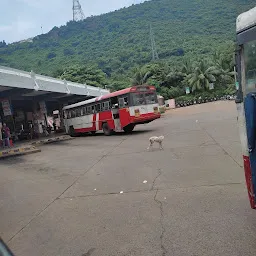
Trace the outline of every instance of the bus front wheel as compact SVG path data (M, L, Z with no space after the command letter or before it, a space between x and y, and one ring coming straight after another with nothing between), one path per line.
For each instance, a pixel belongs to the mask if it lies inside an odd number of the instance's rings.
M103 131L106 136L108 136L112 135L113 132L109 127L107 123L104 123L102 126Z
M133 124L131 124L123 128L124 132L127 133L131 133L134 129L135 125Z

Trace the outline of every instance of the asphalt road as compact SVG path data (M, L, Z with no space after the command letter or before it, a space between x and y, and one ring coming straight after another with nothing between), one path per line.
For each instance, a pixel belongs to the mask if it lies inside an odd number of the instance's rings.
M245 186L240 145L236 121L235 102L217 102L170 111L159 120L147 125L138 126L132 135L123 134L107 137L101 135L80 137L73 140L44 146L41 153L0 161L0 234L17 256L69 256L173 256L196 256L207 255L214 256L247 256L256 255L256 212L250 209ZM164 135L164 151L160 151L157 146L150 152L146 151L149 136Z

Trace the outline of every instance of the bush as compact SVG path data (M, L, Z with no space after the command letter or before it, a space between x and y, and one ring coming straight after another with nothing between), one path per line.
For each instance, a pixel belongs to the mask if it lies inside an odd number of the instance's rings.
M166 109L166 107L165 106L161 106L160 105L159 110L161 114L165 113Z
M57 56L56 53L52 52L51 52L47 55L47 59L52 59L56 57Z
M66 48L66 49L63 50L63 54L66 56L70 55L74 55L76 53L71 49Z

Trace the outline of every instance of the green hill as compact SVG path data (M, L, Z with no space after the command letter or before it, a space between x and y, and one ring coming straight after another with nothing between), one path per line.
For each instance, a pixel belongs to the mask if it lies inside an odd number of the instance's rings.
M235 38L235 21L238 14L255 6L255 0L153 0L106 14L89 18L80 22L70 22L60 28L54 27L49 33L35 37L32 42L18 43L7 45L0 43L0 64L30 71L51 75L55 74L58 69L75 64L97 64L109 77L113 74L126 74L131 67L145 64L151 61L151 48L149 34L150 23L154 31L157 48L160 59L173 63L184 57L195 59L212 55L218 48L231 43Z

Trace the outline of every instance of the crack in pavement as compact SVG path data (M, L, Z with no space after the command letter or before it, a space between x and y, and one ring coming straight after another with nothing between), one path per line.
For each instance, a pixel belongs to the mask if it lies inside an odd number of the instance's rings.
M160 218L161 232L160 239L162 254L162 256L166 256L168 252L164 245L164 243L163 241L166 230L164 226L164 225L163 221L164 217L163 205L161 201L157 199L157 195L159 191L159 189L156 189L156 192L154 196L154 201L159 205L160 213ZM158 174L157 175L153 181L152 186L150 190L151 191L155 190L154 189L156 180L162 175L162 171L159 167L158 172Z
M158 169L158 174L157 175L154 179L152 183L152 185L150 191L153 191L154 189L156 180L162 175L162 170L160 169Z
M92 254L96 249L97 248L92 248L88 250L89 251L82 255L83 256L91 256Z
M146 189L140 190L134 190L124 191L123 194L138 193L150 192L155 191L169 191L183 189L199 188L204 187L226 186L233 185L240 185L244 183L242 182L233 182L229 183L217 184L201 185L197 185L184 187L164 188L159 188L155 189L153 185L150 190ZM58 200L69 199L83 198L94 197L104 196L113 195L118 195L121 193L119 192L109 192L107 193L95 194L81 195L77 196L63 197L57 198ZM158 174L155 179L156 181L161 174L160 175ZM153 187L153 190L152 188Z
M163 223L164 216L163 205L161 201L157 199L157 196L159 189L157 189L154 197L154 201L159 205L160 213L160 223L161 227L160 244L161 244L162 256L166 256L168 252L164 245L164 242L163 241L166 230Z
M122 141L113 147L108 153L104 155L97 161L91 166L83 173L76 178L74 182L70 185L58 196L54 199L48 204L40 211L36 214L20 229L8 240L8 244L11 241L21 232L35 219L48 208L57 200L69 189L83 176L85 175L95 166L103 159L113 152L117 147L121 145L124 141L128 139L128 137L122 139Z
M113 195L120 195L120 192L108 192L110 193L105 193L97 194L93 195L93 194L86 195L72 196L68 197L64 197L58 198L58 200L69 199L83 198L92 197L104 196ZM124 190L122 194L139 193L148 192L150 191L147 189L142 190L133 190L127 191L125 192Z

